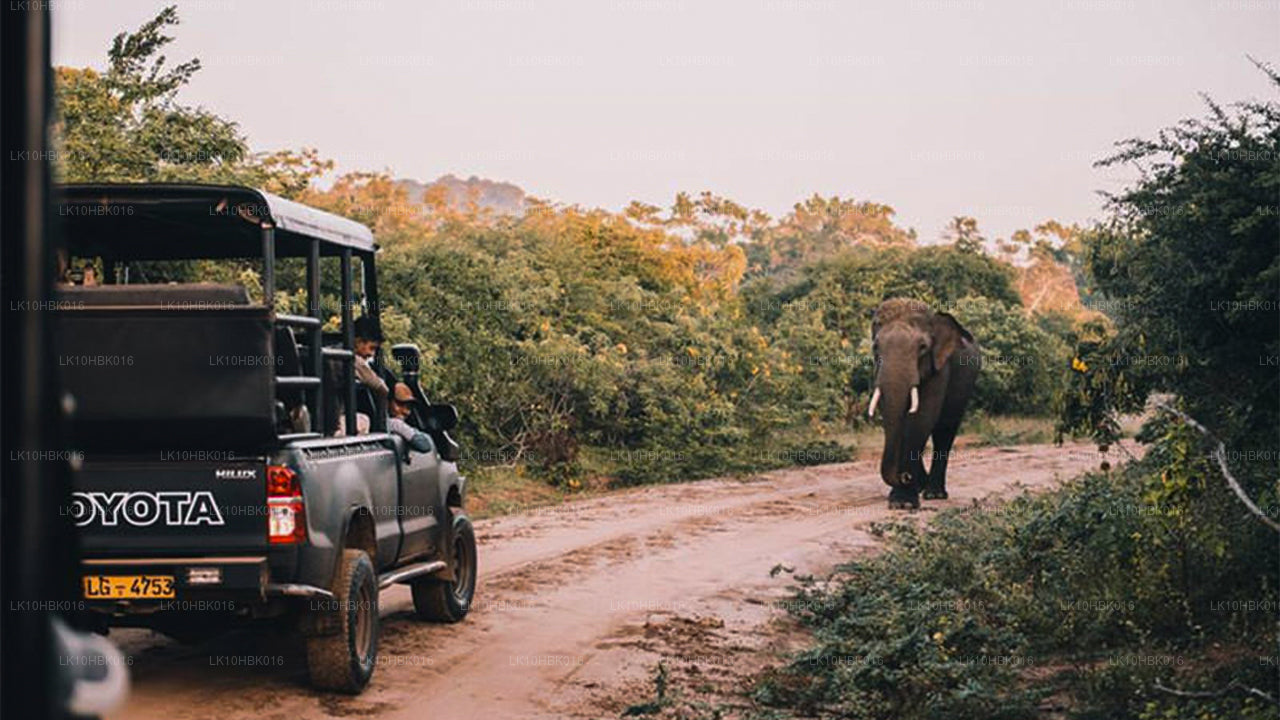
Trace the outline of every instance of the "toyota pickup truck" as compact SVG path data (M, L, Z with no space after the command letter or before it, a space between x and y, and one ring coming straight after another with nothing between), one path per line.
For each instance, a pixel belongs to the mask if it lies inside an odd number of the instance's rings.
M472 604L476 579L476 540L464 508L467 486L456 465L458 447L449 435L459 419L453 406L429 403L419 380L417 347L401 344L392 351L415 398L408 421L432 441L426 453L410 448L401 434L389 431L384 399L354 380L356 311L378 324L376 247L371 231L359 223L254 189L222 185L63 185L57 211L67 239L64 281L56 295L54 332L77 466L68 513L81 532L84 621L102 631L114 626L147 626L183 639L221 630L228 622L275 621L305 642L309 678L319 688L356 694L367 685L377 664L380 591L398 583L410 585L416 615L429 621L460 622ZM369 362L378 374L392 374L378 351Z

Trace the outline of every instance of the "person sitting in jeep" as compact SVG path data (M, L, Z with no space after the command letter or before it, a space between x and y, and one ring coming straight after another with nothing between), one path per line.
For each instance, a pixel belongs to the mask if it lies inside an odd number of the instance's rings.
M410 423L411 409L417 402L409 386L402 382L396 382L390 405L391 414L387 427L389 431L403 437L409 447L419 452L429 452L432 447L428 436Z
M376 324L370 316L362 316L354 321L354 335L355 373L357 381L373 392L379 401L386 399L389 394L387 381L370 364L371 360L376 357L382 341L382 335Z

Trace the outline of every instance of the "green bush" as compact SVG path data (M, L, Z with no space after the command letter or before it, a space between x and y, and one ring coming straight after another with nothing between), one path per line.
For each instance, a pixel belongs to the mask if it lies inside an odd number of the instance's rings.
M1023 308L985 297L972 296L961 299L952 311L981 344L984 364L978 378L972 407L994 414L1046 415L1051 410L1053 401L1063 377L1069 368L1071 348L1065 337L1054 335L1024 313Z
M1223 687L1214 680L1231 671L1238 681L1266 689L1273 685L1263 659L1274 655L1276 632L1271 613L1257 611L1280 602L1276 566L1247 568L1215 548L1192 543L1176 509L1149 504L1151 486L1159 483L1158 461L1138 464L1120 473L1087 475L1057 491L1037 496L1024 495L999 508L943 512L926 532L906 523L875 527L887 540L885 552L841 567L835 583L806 578L791 608L814 632L816 645L758 686L757 701L823 717L903 718L1036 717L1038 703L1053 694L1065 695L1073 716L1118 718L1193 717L1189 714L1160 715L1179 704L1154 687L1155 681L1174 688ZM1258 700L1237 691L1201 704L1197 718L1274 717ZM1236 527L1240 540L1267 541L1265 527ZM1227 648L1231 663L1210 657L1214 648ZM1225 598L1253 600L1252 606L1222 602Z

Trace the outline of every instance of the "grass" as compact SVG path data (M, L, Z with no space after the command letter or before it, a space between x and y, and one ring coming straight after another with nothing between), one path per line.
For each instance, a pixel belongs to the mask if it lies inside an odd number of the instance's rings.
M475 519L525 512L536 508L558 504L572 497L581 497L583 493L555 486L539 478L530 477L523 465L464 467L463 472L468 479L467 498L468 514Z
M639 459L604 448L583 447L578 472L571 480L559 484L523 465L465 465L462 470L468 478L468 507L473 518L477 519L522 512L599 494L635 483L622 481L624 463L642 461L661 463L661 457L649 458L640 453ZM874 425L861 425L855 429L790 435L776 438L781 451L758 453L752 462L744 462L742 468L723 472L681 475L667 480L674 482L693 480L712 475L744 474L803 464L826 464L851 460L873 460L879 457L883 441L883 429ZM1052 421L1045 418L1023 417L990 417L980 414L966 419L957 447L999 446L1048 443L1052 438Z
M981 412L966 420L962 426L964 444L971 447L1024 445L1029 444L1044 444L1052 441L1054 434L1054 423L1052 419L1045 417L1013 416L989 416Z
M1052 419L1045 417L1015 416L988 416L979 412L963 420L956 447L1000 447L1017 445L1046 444L1052 441L1054 428ZM849 444L856 448L856 458L860 460L878 459L882 450L883 432L879 426L865 425L857 429L840 434L835 438L841 442Z

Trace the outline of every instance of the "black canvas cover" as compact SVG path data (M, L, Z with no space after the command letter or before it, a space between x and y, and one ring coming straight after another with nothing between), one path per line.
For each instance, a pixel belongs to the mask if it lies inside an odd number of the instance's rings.
M75 403L71 424L74 441L79 448L118 451L192 449L249 450L265 447L275 439L275 380L277 360L272 348L272 325L266 308L259 306L219 307L212 309L167 309L163 307L92 306L68 303L57 312L58 368Z

